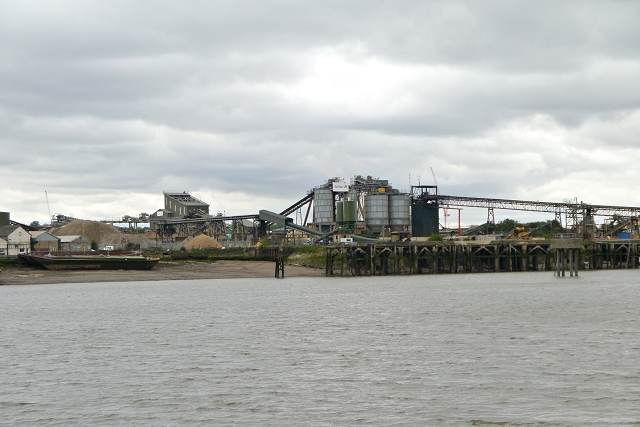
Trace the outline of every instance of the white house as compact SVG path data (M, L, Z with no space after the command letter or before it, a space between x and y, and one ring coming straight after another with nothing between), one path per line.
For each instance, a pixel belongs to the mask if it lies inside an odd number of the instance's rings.
M31 235L21 227L16 225L5 225L0 227L0 256L16 256L19 254L26 254L30 252L31 242Z

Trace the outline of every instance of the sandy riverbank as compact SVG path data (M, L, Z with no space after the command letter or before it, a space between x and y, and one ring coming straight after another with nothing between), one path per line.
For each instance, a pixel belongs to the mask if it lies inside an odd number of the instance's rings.
M245 278L274 278L275 263L264 261L228 261L224 260L212 263L196 262L186 262L182 263L170 262L161 262L151 270L147 271L103 270L84 271L80 270L52 271L41 269L27 268L5 269L0 274L0 285L18 285L41 284L140 281L214 279ZM285 270L285 277L307 277L324 276L324 270L298 266L286 265Z

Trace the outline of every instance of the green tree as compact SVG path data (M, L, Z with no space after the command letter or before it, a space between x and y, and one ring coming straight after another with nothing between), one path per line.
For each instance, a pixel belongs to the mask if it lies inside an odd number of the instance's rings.
M93 250L97 250L99 249L99 245L97 241L93 240L91 242L91 249Z
M518 222L512 219L507 218L502 221L498 222L496 225L497 228L500 233L508 233L512 231L516 226L522 225Z
M28 225L31 227L39 227L40 225L39 221L33 221Z

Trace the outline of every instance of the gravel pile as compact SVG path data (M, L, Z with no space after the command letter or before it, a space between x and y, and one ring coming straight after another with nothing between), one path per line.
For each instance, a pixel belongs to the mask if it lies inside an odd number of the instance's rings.
M155 246L155 240L151 240L141 235L121 233L117 228L111 225L97 221L83 220L75 220L62 227L53 229L49 232L56 236L80 235L98 243L101 248L107 245L112 246L116 249L122 249L129 243L140 244L141 248L145 248Z
M222 247L220 243L215 239L204 234L199 235L194 237L188 240L184 245L185 249L192 249L213 248L218 248Z
M50 231L50 234L57 236L61 236L80 235L96 242L100 243L109 236L121 235L120 231L115 227L111 225L97 221L83 220L75 220L64 226L59 228L55 228Z

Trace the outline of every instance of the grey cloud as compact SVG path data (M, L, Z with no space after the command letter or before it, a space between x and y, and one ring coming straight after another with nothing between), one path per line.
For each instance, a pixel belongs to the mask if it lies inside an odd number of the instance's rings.
M20 18L37 17L25 26L4 33L13 48L5 46L2 72L8 88L0 99L28 114L90 114L125 119L133 117L186 129L237 131L251 127L264 130L287 126L283 119L292 124L347 127L385 131L417 133L469 131L473 132L525 112L546 111L575 124L589 114L636 106L637 91L633 75L614 68L589 82L581 72L592 63L604 59L637 59L635 24L625 25L619 19L632 17L637 6L629 2L614 2L605 8L599 3L556 2L542 5L517 2L397 2L392 6L379 2L301 5L296 2L251 2L240 8L224 3L193 3L188 7L171 3L123 2L119 7L79 3L57 10L48 3L38 3ZM255 90L259 84L279 82L285 85L304 76L304 65L298 55L314 48L349 42L361 42L367 53L410 64L446 64L458 67L473 65L480 73L495 76L487 82L461 80L447 98L437 100L438 114L412 114L381 120L359 120L339 111L327 117L317 111L291 106L276 96ZM457 118L461 111L468 118L462 125ZM254 88L250 93L239 90L236 86ZM573 64L568 68L560 64L568 61Z
M640 4L633 2L398 1L300 2L56 2L0 3L0 148L4 152L28 149L28 157L0 157L4 182L26 193L51 185L84 198L116 191L155 193L180 187L242 192L256 197L266 195L293 201L332 175L375 174L391 180L400 188L408 188L408 173L430 182L429 166L434 166L443 187L450 193L509 197L529 190L526 182L557 183L567 176L603 166L581 153L580 147L617 150L624 146L636 154L640 89L636 83L640 62L640 27L635 24ZM371 86L349 98L336 89L336 99L322 99L324 94L301 93L300 85L314 76L325 55L356 68ZM323 84L352 84L324 69ZM549 123L532 118L544 115ZM27 177L15 178L24 169Z

